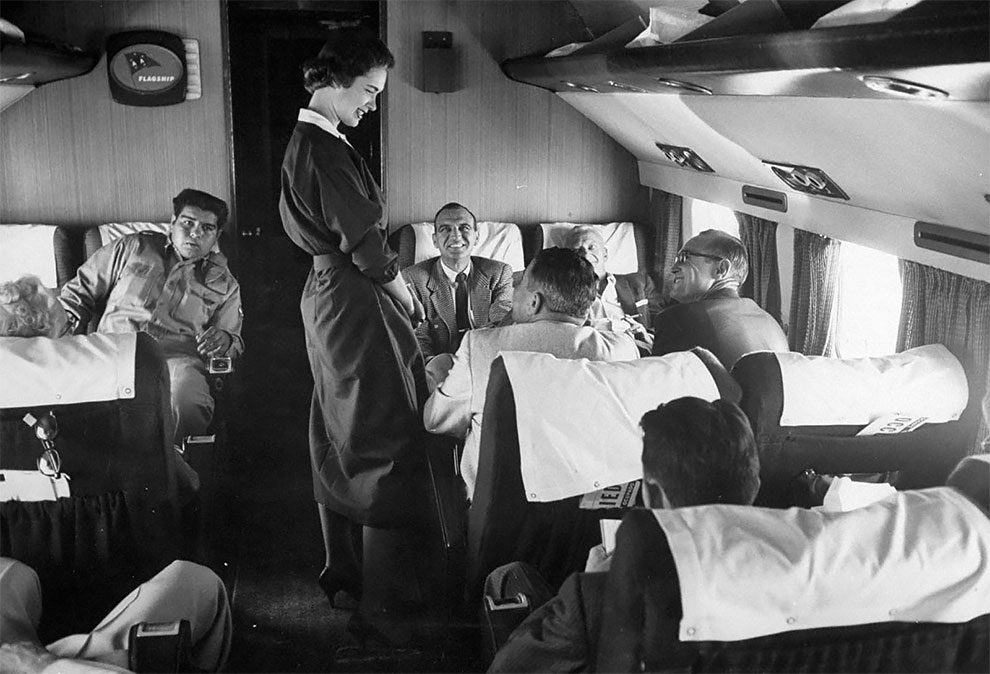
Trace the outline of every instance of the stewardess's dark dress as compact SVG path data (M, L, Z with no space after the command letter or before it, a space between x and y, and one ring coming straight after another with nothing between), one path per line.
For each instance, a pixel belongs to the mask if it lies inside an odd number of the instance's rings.
M280 211L286 233L301 249L314 256L314 267L309 274L300 303L314 385L310 422L310 446L316 501L356 523L382 529L405 527L425 508L420 408L426 392L423 362L411 324L403 309L380 287L398 274L397 255L387 246L385 205L380 190L363 159L346 141L314 123L298 121L288 145L282 165Z

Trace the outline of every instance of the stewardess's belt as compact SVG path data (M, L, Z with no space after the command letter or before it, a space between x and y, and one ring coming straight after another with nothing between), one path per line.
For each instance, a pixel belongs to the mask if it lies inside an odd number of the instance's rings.
M336 254L322 254L313 256L313 266L316 271L322 271L327 269L345 266L352 264L350 257Z

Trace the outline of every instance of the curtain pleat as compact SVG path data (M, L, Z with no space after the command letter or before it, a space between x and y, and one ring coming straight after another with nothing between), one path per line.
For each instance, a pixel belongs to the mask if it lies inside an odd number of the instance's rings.
M834 355L839 262L838 257L840 244L837 240L795 228L794 235L794 268L790 319L789 342L791 350L808 355Z
M747 278L740 288L741 295L752 299L779 323L781 323L781 292L776 239L777 223L750 215L736 212L736 217L739 224L740 237L748 252L749 273Z
M682 244L683 200L681 196L658 190L652 190L650 202L650 219L656 233L654 256L657 277L654 280L661 293L662 301L665 306L671 302L669 293L671 282L670 272L675 256Z
M940 342L961 360L970 382L970 394L973 399L981 399L990 388L990 283L962 276L921 264L902 260L900 264L903 290L902 309L897 342L897 351ZM982 453L982 441L988 436L987 419L982 417L971 453Z

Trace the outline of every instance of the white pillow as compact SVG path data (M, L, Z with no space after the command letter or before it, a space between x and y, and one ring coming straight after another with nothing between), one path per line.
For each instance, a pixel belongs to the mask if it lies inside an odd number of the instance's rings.
M627 274L639 272L639 262L635 234L635 228L632 222L612 222L614 223L590 225L598 228L604 238L608 256L606 267L607 271L613 274ZM540 225L543 232L543 248L563 247L569 229L579 226L586 226L579 223L557 223L544 223Z
M13 281L27 274L38 276L45 287L52 288L58 287L53 239L56 226L37 224L15 224L13 225L0 225L0 281Z
M523 271L525 267L521 234L517 225L513 223L478 221L477 225L479 232L478 242L472 255L493 259L509 264L514 271ZM423 222L410 224L415 236L415 247L414 264L441 255L432 240L433 230L433 222Z

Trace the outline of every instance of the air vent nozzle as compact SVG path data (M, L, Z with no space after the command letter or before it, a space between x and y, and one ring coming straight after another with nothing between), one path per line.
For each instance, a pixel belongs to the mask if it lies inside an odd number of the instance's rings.
M990 264L990 235L927 222L919 221L915 223L914 234L915 244L919 247L936 251L962 258L972 260L986 264Z
M781 192L744 184L742 188L742 198L744 203L781 212L787 212L787 195Z

